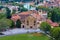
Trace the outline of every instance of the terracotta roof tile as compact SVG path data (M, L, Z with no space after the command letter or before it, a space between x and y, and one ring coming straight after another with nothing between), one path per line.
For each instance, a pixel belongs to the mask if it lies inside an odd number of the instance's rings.
M20 16L16 14L14 15L13 15L11 19L14 21L18 20L19 18L20 20Z
M22 20L24 20L26 17L31 16L37 18L39 20L42 18L41 15L39 15L37 11L33 10L34 11L30 10L32 11L22 12L21 13L12 15L12 18L11 19L16 21L16 20L20 18Z
M54 23L49 19L45 20L50 24Z
M51 25L55 27L59 26L59 24L57 23L52 23Z
M55 22L53 22L49 19L46 20L48 24L49 23L51 26L55 27L59 26L59 24Z
M33 10L28 11L19 13L19 15L27 15L35 13L37 13L37 11Z

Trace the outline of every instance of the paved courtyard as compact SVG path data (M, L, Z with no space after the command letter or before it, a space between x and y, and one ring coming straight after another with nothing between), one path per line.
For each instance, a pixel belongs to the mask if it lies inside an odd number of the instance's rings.
M39 30L41 29L26 29L14 28L16 29L12 29L4 32L1 32L6 35L10 35L17 34L28 33L39 32L43 32Z

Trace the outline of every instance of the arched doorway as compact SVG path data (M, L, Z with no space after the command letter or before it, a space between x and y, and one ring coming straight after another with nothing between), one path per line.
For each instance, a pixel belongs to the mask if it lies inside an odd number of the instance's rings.
M25 28L24 24L22 27L23 28Z
M31 29L34 27L30 26Z

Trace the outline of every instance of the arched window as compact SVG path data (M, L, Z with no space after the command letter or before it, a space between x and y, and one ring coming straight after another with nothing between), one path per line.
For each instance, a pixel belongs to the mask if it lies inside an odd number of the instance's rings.
M27 25L29 25L29 21L27 19Z
M34 21L34 26L36 23L36 21Z

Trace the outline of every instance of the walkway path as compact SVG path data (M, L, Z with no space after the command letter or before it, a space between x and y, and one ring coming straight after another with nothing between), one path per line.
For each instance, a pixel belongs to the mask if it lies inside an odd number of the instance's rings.
M38 32L43 32L39 30L41 29L26 29L14 28L16 29L12 29L4 32L1 32L6 35L18 34L27 33Z

